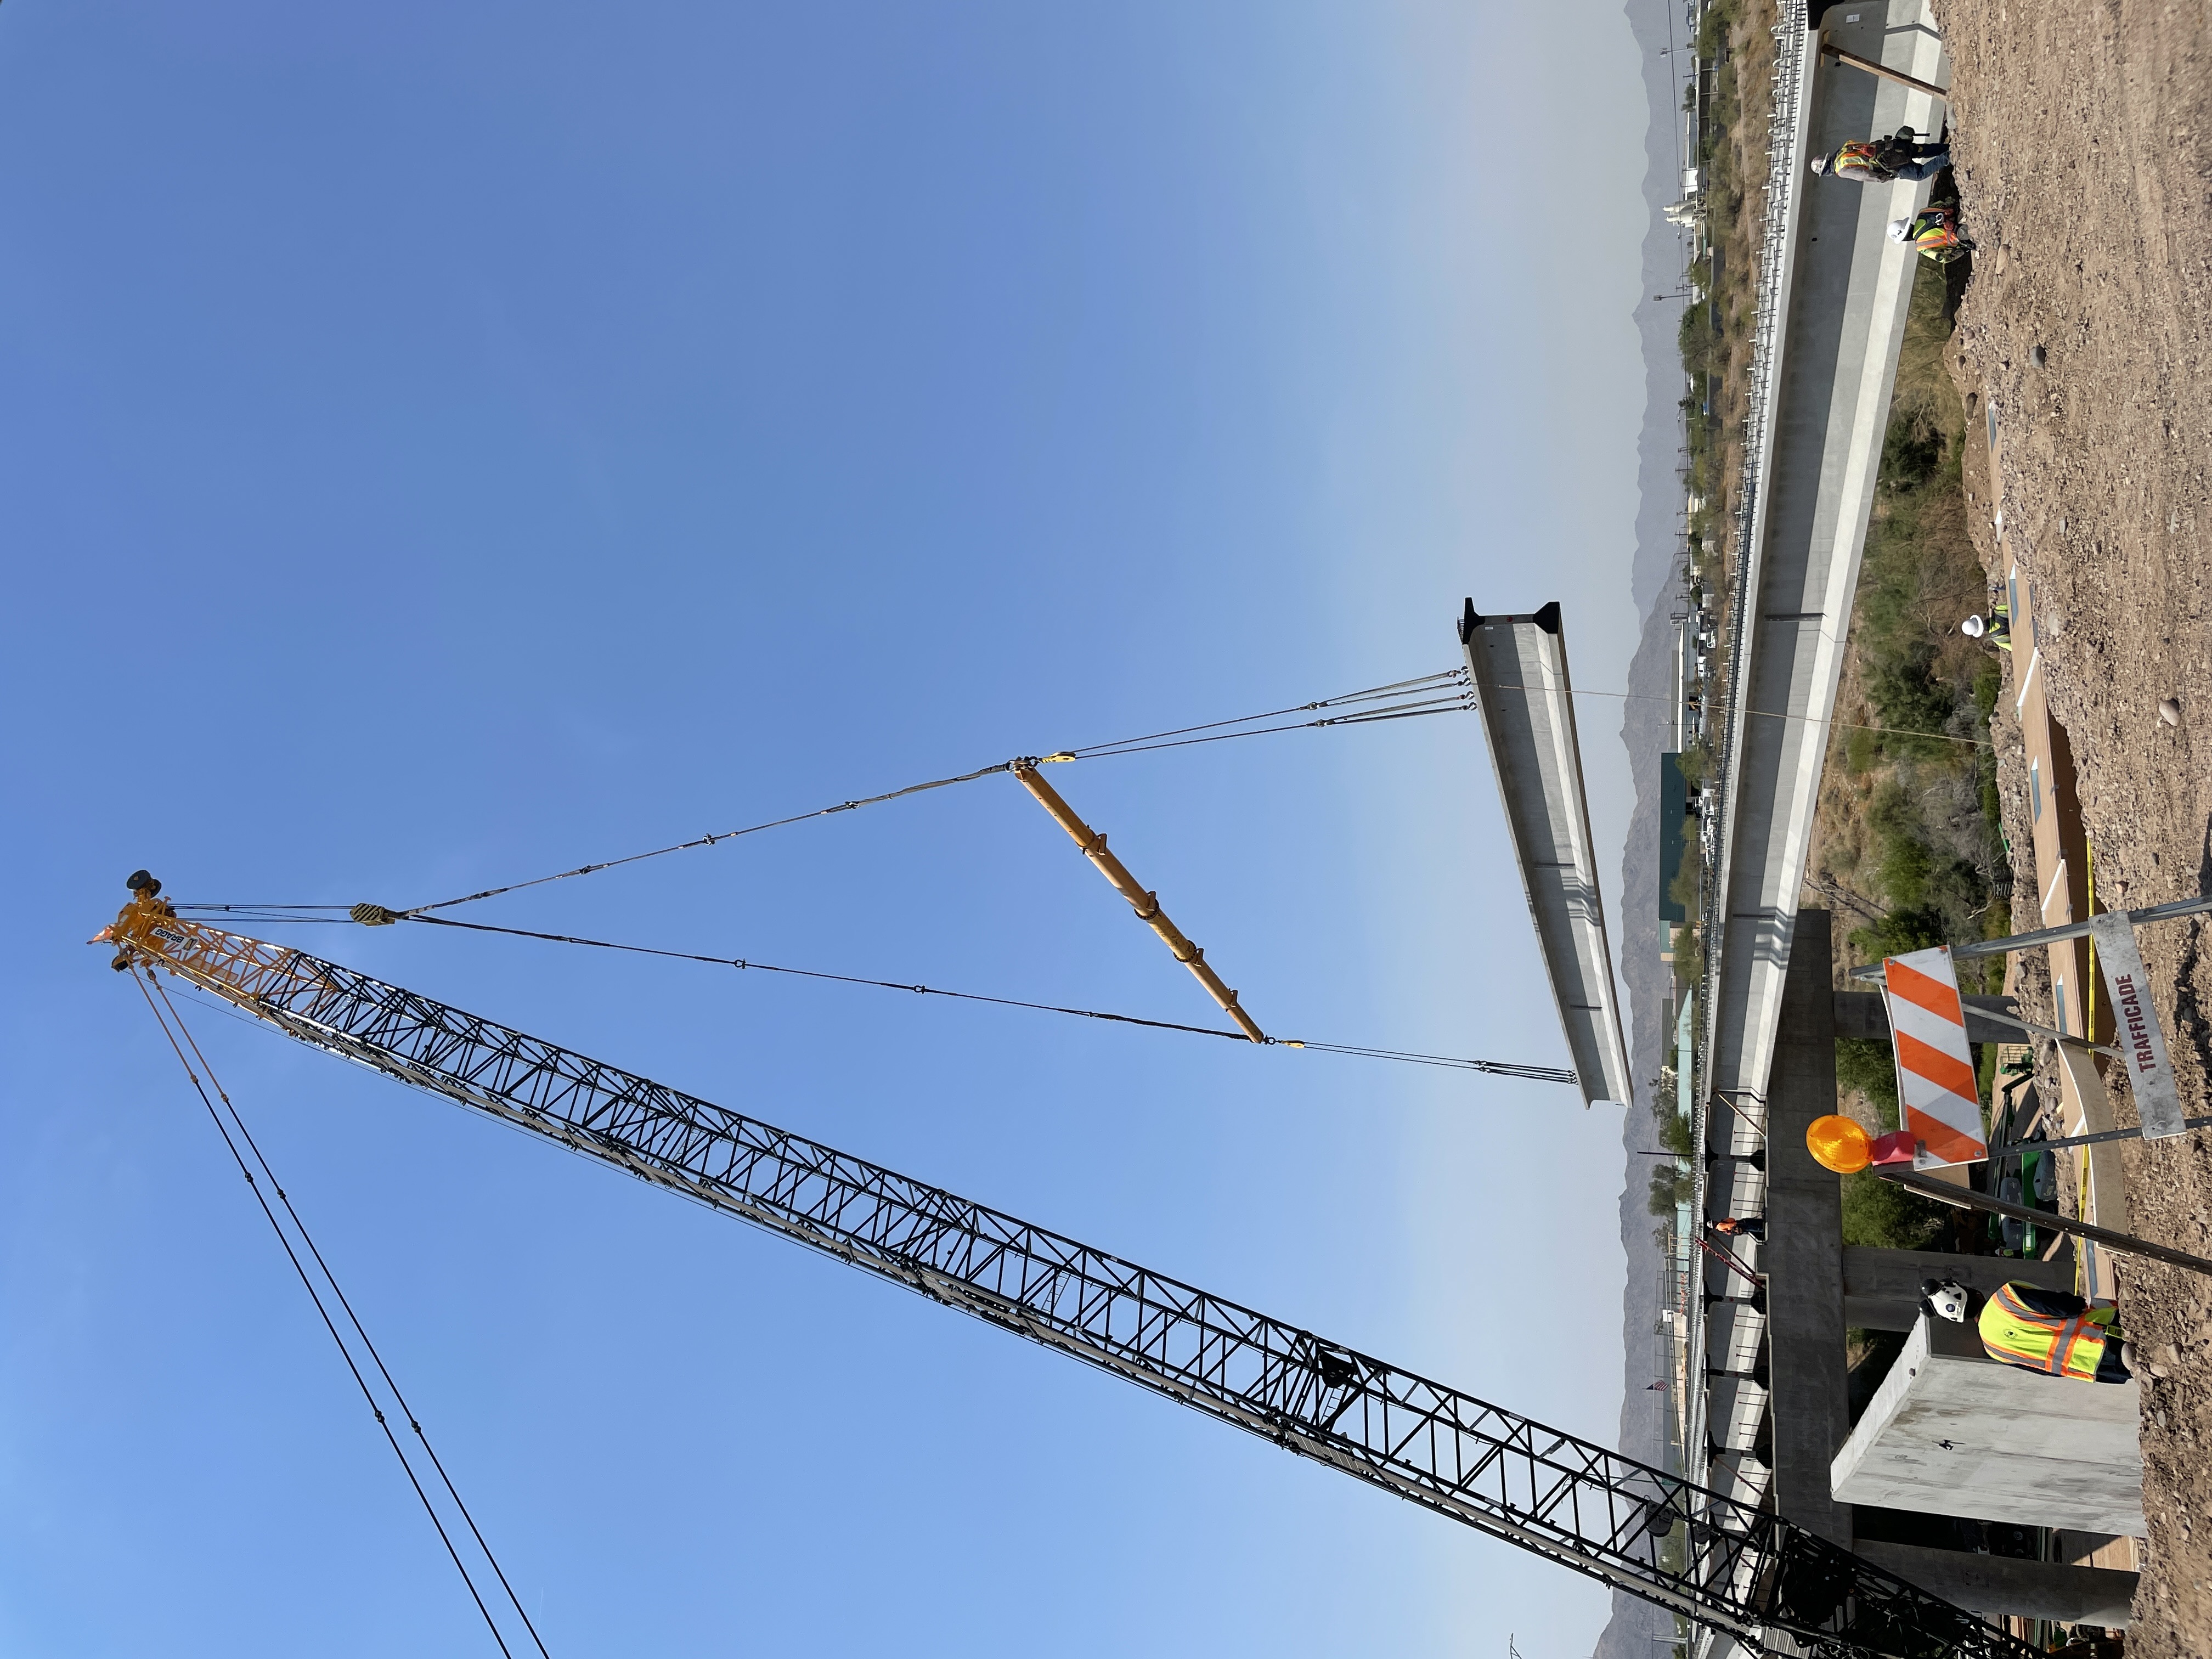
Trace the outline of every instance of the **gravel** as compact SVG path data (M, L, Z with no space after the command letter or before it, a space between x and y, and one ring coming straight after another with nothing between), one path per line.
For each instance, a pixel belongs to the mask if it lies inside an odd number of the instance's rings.
M2051 707L2070 736L2100 897L2116 908L2212 891L2212 744L2200 756L2180 709L2212 691L2212 23L2204 7L2113 0L2069 7L2020 0L1934 0L1954 61L1954 149L1966 228L1981 246L1952 349L1960 385L1995 406L2006 459L2002 519L2049 613L2066 620L2039 641ZM2145 1492L2152 1547L2128 1648L2142 1659L2197 1659L2212 1651L2212 1529L2191 1526L2212 1498L2212 1281L2173 1268L2130 1266L2122 1279L2124 1322L2172 1375L2143 1379ZM2196 921L2146 928L2142 941L2191 1115L2212 1111L2212 1027L2201 1011L2212 979L2204 924ZM2212 1255L2212 1148L2202 1135L2125 1152L2134 1229L2179 1249ZM1989 514L1974 528L1986 563L1996 562ZM2121 1121L2135 1121L2124 1079L2114 1080Z

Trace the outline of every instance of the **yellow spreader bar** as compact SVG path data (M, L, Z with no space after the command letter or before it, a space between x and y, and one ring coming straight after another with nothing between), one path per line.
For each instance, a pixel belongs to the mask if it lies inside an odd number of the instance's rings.
M1093 830L1036 771L1036 763L1024 760L1013 763L1013 775L1073 839L1085 854L1132 907L1137 915L1168 946L1176 960L1183 963L1250 1042L1265 1044L1270 1039L1239 1004L1237 994L1205 960L1203 951L1181 932L1162 909L1156 894L1142 888L1108 846L1105 834Z

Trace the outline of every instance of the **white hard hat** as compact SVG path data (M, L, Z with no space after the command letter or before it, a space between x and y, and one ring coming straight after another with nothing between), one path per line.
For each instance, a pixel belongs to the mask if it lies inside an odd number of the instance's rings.
M1970 1291L1954 1281L1923 1280L1923 1302L1936 1316L1953 1322L1964 1324L1970 1302Z
M1893 241L1899 244L1908 244L1911 239L1911 219L1905 218L1891 222L1888 228L1888 236Z
M1987 625L1982 617L1978 614L1968 617L1960 624L1960 631L1969 638L1982 638L1986 632Z
M1809 164L1810 172L1817 175L1825 173L1828 165L1829 159L1825 154L1813 157Z

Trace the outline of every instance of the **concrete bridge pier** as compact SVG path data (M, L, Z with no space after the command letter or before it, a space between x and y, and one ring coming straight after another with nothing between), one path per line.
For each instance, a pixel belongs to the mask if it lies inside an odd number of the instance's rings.
M1811 1120L1837 1109L1834 1054L1839 1000L1831 987L1830 914L1806 908L1795 915L1771 1067L1766 1080L1765 1243L1755 1265L1765 1276L1772 1500L1778 1513L1970 1611L2118 1627L2127 1626L2137 1576L2130 1572L1856 1539L1857 1506L1834 1497L1832 1464L1850 1438L1844 1333L1851 1327L1911 1330L1917 1322L1920 1280L1951 1277L1985 1291L2010 1279L2070 1289L2071 1264L1843 1246L1839 1180L1812 1161L1803 1137Z
M2138 1575L2130 1571L2020 1559L1958 1551L1869 1541L1857 1544L1855 1553L1926 1590L1972 1612L2122 1628L2129 1626Z

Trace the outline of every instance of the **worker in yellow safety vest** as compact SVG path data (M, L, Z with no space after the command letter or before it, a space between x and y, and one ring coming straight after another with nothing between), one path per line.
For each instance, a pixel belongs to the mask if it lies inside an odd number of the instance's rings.
M1962 231L1955 202L1934 203L1914 216L1892 222L1887 231L1891 240L1916 248L1922 256L1939 264L1947 264L1967 257L1976 246Z
M2001 649L2009 652L2012 648L2009 633L2009 612L2008 605L2000 599L1993 606L1991 615L1985 618L1978 613L1966 618L1960 623L1960 632L1969 638L1982 639Z
M1984 1304L1976 1323L1985 1352L1992 1358L2035 1373L2077 1381L2118 1383L2131 1380L2136 1360L2133 1350L2116 1325L2118 1309L2093 1307L2077 1296L2014 1281L2002 1285ZM1924 1304L1941 1316L1964 1324L1971 1308L1972 1294L1957 1284L1923 1283Z
M1900 179L1915 182L1931 179L1952 163L1948 146L1943 141L1921 142L1911 128L1877 139L1844 143L1836 151L1814 156L1808 165L1813 174L1843 179L1863 184L1891 182Z

